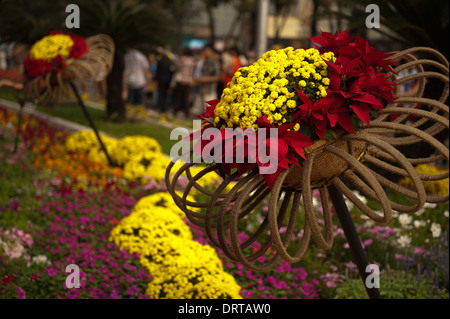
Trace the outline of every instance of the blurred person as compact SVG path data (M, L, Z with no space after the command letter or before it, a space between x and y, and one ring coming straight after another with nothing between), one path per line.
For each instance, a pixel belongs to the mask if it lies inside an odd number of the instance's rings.
M201 75L201 70L203 66L204 60L204 56L202 51L198 52L196 52L194 59L196 63L193 76L194 80L193 86L192 95L193 104L191 110L191 114L197 114L195 115L201 114L203 109L203 105L200 101L199 94L199 83L198 85L197 80Z
M147 97L146 101L148 101L148 107L152 107L157 105L157 100L156 102L157 94L156 92L157 88L157 84L155 78L156 78L157 64L157 60L156 55L152 54L148 57L149 64L150 66L148 76L148 84L146 96Z
M166 112L167 107L168 103L168 99L170 84L171 84L174 71L174 67L169 57L165 54L161 54L158 59L157 64L155 79L157 83L158 99L157 103L159 111L163 113Z
M191 95L192 88L194 81L194 75L196 63L193 57L192 51L188 48L184 48L181 53L178 57L176 62L177 72L175 87L173 95L173 114L175 118L178 112L184 112L184 113L188 119L190 115L191 102L192 104Z
M221 76L219 60L218 56L212 45L206 45L202 51L203 57L203 61L199 77L195 80L198 85L198 98L200 109L203 110L205 109L205 103L209 101L214 100L218 98L217 93L217 83L221 80Z
M135 49L132 49L126 53L125 58L125 73L126 83L128 87L128 101L133 105L143 105L144 93L144 89L147 84L147 74L149 71L149 64L147 59L145 55L141 52Z
M235 73L240 69L243 65L241 61L239 50L236 46L233 46L229 51L230 57L230 61L228 64L224 64L224 73L225 75L223 81L224 79L224 81L223 85L225 89L230 81L231 82Z
M5 70L6 70L8 66L7 64L7 60L6 45L4 44L0 44L0 69Z

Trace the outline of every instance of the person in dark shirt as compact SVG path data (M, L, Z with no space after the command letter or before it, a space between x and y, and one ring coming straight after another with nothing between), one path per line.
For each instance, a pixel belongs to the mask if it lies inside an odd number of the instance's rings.
M155 78L157 82L158 88L158 101L157 105L160 112L166 112L168 101L168 91L172 80L173 72L173 66L171 61L166 55L162 55L158 60L157 64L157 68Z

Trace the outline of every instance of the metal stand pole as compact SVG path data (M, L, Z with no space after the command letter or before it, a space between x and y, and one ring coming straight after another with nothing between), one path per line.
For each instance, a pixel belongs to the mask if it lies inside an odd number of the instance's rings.
M94 131L102 149L106 156L109 163L111 167L115 167L117 166L112 160L103 142L95 125L85 105L80 96L76 87L73 83L74 82L70 82L70 85L73 91L74 92L78 102L82 109L84 114Z
M368 295L370 299L381 299L381 296L377 288L368 288L366 284L366 278L370 275L366 271L368 264L367 257L363 249L349 212L342 194L334 185L327 187L337 215L353 255Z
M267 34L267 28L268 18L269 12L270 0L259 0L257 10L257 26L256 47L257 45L256 52L256 58L259 59L267 50L268 43Z

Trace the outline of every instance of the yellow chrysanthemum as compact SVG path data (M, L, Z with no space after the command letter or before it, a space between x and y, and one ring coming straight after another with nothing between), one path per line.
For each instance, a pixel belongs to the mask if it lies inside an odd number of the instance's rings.
M52 35L46 36L34 44L30 51L30 59L35 60L43 60L50 61L57 56L68 57L72 48L74 43L70 36L61 34Z
M330 82L328 76L326 61L335 61L334 54L329 52L321 55L317 49L301 49L295 50L291 47L284 49L265 53L262 58L249 67L243 67L236 72L233 79L224 90L221 100L216 107L214 125L218 128L258 128L257 119L267 114L269 122L275 125L291 122L291 116L299 102L296 92L298 89L306 94L314 101L326 96L326 90Z
M147 246L156 244L161 241L170 240L177 236L185 240L192 240L192 234L189 228L183 220L175 213L171 210L160 207L152 207L154 208L134 211L127 217L124 218L111 232L110 241L112 241L120 247L120 249L125 249L132 253L143 253Z
M148 246L146 250L141 256L140 261L149 271L153 278L149 284L146 293L151 297L157 299L243 299L239 294L241 288L236 282L234 277L223 271L223 266L215 250L208 246L200 244L194 241L184 241L180 239L175 239L158 246Z
M154 207L161 207L172 210L175 213L182 218L186 217L184 213L178 207L174 202L172 197L170 193L164 192L159 192L154 194L144 197L138 201L136 205L134 206L133 210L136 211L144 209L151 209ZM188 195L187 200L191 202L195 202L194 196ZM193 208L194 211L200 211L200 209ZM179 196L183 195L179 192L177 192Z
M152 153L156 156L162 156L162 149L160 145L156 139L144 136L128 136L123 138L118 142L116 147L114 151L111 155L114 161L119 165L124 165L135 156L140 154L147 153Z
M124 167L124 178L133 181L139 181L143 184L148 184L148 178L157 181L161 181L165 176L166 168L170 159L166 158L162 153L152 152L145 152L130 156Z

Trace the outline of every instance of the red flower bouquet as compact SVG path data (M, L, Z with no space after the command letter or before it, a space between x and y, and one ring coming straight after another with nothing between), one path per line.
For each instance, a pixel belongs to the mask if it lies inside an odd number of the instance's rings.
M52 31L50 34L34 44L30 51L28 58L24 62L25 75L30 79L36 78L41 75L45 75L51 72L61 73L67 66L67 60L80 57L89 51L88 50L86 40L82 37L70 33L66 34L60 31Z

